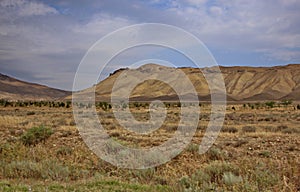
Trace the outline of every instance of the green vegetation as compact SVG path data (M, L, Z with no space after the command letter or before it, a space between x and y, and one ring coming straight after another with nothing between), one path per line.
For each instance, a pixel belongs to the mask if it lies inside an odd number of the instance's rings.
M292 101L290 100L283 100L281 103L282 105L287 106L292 104Z
M0 102L0 106L7 107L48 107L65 108L70 108L71 106L71 101L9 101L1 99Z
M33 127L23 134L20 139L24 145L34 145L44 141L53 134L53 130L49 128L45 127L42 125L38 127Z
M198 170L190 177L186 176L182 177L179 181L179 188L183 191L246 191L271 191L275 185L279 182L279 176L273 173L265 164L261 163L257 164L255 169L246 173L242 173L244 172L236 166L230 163L222 161L214 161L205 165L203 168Z
M214 145L204 154L199 154L199 144L209 121L210 108L209 104L202 104L197 132L184 151L170 161L157 167L144 170L132 170L115 167L101 159L85 145L80 134L76 128L70 107L71 102L63 104L52 102L41 102L41 109L39 103L29 102L19 103L22 107L9 107L15 106L17 102L6 102L7 108L2 107L0 119L1 136L0 149L0 191L94 191L176 191L180 192L195 191L296 191L300 190L299 175L299 134L300 111L296 109L296 105L285 107L278 102L272 108L264 103L250 104L255 108L255 112L247 105L235 105L236 110L232 111L230 107L225 119L224 126ZM132 134L117 124L109 103L103 102L96 102L96 109L102 124L110 136L121 144L138 148L150 148L161 145L165 141L172 137L178 126L180 112L176 102L165 103L168 111L165 124L149 136ZM142 121L148 118L149 103L136 102L129 103L129 107L135 118ZM89 107L88 104L82 103L82 107ZM114 106L122 110L122 105Z
M273 108L274 107L276 103L273 101L268 101L270 102L266 102L265 105L271 108Z
M0 191L7 192L23 192L34 191L63 192L67 192L65 191L72 192L74 191L79 192L98 192L99 190L102 192L122 191L131 192L167 192L172 191L170 187L158 185L146 185L126 183L113 180L93 179L95 180L90 180L82 183L78 183L72 184L73 183L61 184L56 183L44 184L36 184L32 185L26 184L12 184L8 181L0 181Z

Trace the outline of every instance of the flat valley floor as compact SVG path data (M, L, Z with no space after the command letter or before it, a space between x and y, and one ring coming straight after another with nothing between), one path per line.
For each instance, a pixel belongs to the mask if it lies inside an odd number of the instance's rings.
M143 170L134 170L118 168L100 159L87 147L76 127L71 107L0 107L0 191L140 191L300 191L300 111L294 105L269 107L263 104L238 104L228 106L223 127L214 145L203 155L198 154L198 147L201 141L210 118L210 107L207 103L200 106L201 113L197 130L191 142L182 153L167 163L154 168ZM108 134L123 145L139 148L149 148L160 145L174 135L179 121L180 107L170 106L167 110L167 118L161 128L148 135L134 133L121 128L110 109L97 108L99 119ZM137 120L142 121L149 119L148 108L142 105L137 105L130 108L133 115Z

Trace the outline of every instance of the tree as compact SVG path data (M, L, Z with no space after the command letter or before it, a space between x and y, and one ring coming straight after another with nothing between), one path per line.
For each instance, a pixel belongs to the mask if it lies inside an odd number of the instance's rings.
M290 100L283 100L282 103L283 105L287 106L292 104L292 101Z
M270 102L266 102L265 105L271 108L273 108L275 104L275 102L273 101L268 101Z

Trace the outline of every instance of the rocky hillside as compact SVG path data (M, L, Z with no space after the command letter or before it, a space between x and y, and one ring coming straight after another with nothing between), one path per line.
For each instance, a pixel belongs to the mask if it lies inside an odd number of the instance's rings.
M291 64L286 66L264 67L220 67L223 75L227 92L227 96L228 100L239 101L252 101L275 100L291 99L292 100L300 100L300 64ZM152 64L148 64L135 69L127 69L119 70L113 73L107 78L96 85L96 96L98 100L109 100L112 88L119 75L123 73L120 80L125 85L115 89L115 95L122 97L124 92L126 89L126 82L134 81L136 75L141 74L153 77L153 80L149 80L142 82L135 87L131 94L131 99L136 100L147 100L157 98L168 100L175 100L177 97L173 89L168 85L160 81L155 80L157 76L155 74L162 74L167 78L171 79L173 83L177 84L184 89L185 86L182 82L182 80L175 77L173 72L177 70L182 70L192 82L199 96L200 100L209 100L210 94L207 82L199 69L191 68L171 68ZM213 69L203 69L208 71L210 70L213 74ZM189 94L189 90L185 90L185 94ZM93 89L88 89L86 91L90 91Z

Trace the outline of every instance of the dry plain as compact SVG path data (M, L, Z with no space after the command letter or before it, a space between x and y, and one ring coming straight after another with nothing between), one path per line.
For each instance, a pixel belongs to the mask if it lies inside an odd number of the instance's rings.
M0 179L0 191L94 191L114 191L300 191L300 185L300 111L295 104L269 106L262 103L228 104L223 127L214 145L203 155L198 154L198 148L208 123L210 114L210 105L205 103L198 107L201 113L197 130L191 142L182 153L167 163L154 168L143 170L133 170L118 168L100 159L86 146L77 129L73 118L72 107L68 105L44 106L20 106L10 105L0 108ZM142 135L123 129L117 122L110 108L102 104L97 107L98 117L109 135L125 146L147 148L159 145L173 136L178 124L180 108L172 102L167 108L167 118L161 128L148 135ZM136 120L143 121L149 119L149 109L146 103L134 103L129 106L131 111Z

